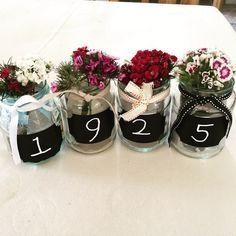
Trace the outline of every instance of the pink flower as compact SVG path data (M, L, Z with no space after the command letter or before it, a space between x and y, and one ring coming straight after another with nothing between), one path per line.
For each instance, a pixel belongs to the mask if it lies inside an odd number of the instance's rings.
M98 86L99 84L99 80L97 76L91 73L88 75L88 77L89 83L93 86Z
M83 61L80 55L74 58L74 64L77 69L81 67L83 65Z
M194 63L191 62L187 63L187 65L185 71L189 73L190 74L194 73L196 71L197 67L198 66Z
M118 80L121 81L127 76L123 73L120 73L118 76Z
M56 82L52 82L51 85L51 91L54 93L58 91L58 86Z
M216 69L216 70L221 67L224 63L224 61L220 59L216 59L214 60L213 60L210 62L211 66L212 69Z
M98 86L100 90L102 90L106 87L105 86L104 82L100 81L99 86Z
M90 60L89 64L86 66L86 69L92 71L96 70L95 69L100 63L101 62L97 61Z
M232 77L232 71L228 66L224 66L220 68L219 67L218 72L219 77L218 79L219 81L224 82L230 80Z

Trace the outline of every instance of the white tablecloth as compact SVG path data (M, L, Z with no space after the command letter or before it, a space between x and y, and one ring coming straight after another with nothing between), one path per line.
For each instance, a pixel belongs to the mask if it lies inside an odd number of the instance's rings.
M236 161L235 152L236 127L234 122L226 147L220 154L210 160L197 160L185 157L166 145L152 152L145 154L132 151L121 144L118 138L113 146L104 152L89 156L74 152L64 145L60 153L46 163L39 165L26 164L15 166L1 138L0 155L0 235L34 236L39 235L71 236L76 235L87 236L160 235L223 236L236 235ZM137 49L155 48L161 49L180 56L188 50L203 47L217 47L225 51L236 64L236 34L221 13L216 8L205 6L193 6L103 2L84 2L72 0L53 0L23 1L9 0L0 2L0 58L5 61L10 57L37 53L42 56L51 58L55 63L68 59L72 51L78 47L87 45L91 48L101 49L120 58L120 60L131 58Z

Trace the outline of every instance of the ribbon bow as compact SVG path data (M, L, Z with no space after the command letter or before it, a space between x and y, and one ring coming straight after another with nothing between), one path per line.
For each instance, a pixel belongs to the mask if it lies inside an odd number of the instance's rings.
M172 125L169 137L169 142L170 144L171 137L174 130L180 125L186 114L191 113L191 112L196 106L200 105L204 105L208 103L209 103L215 108L224 114L224 115L229 122L228 125L226 133L227 138L232 124L232 116L231 112L228 108L222 101L227 99L231 96L232 92L230 92L224 95L217 97L213 95L209 96L210 97L205 97L197 95L194 95L190 93L185 90L179 85L179 89L182 95L188 98L188 100L181 106L178 114L176 119Z
M10 111L11 117L10 123L9 126L9 134L10 144L12 151L13 161L14 159L15 164L20 164L22 160L21 160L18 148L17 139L18 122L19 118L19 112L26 112L41 108L42 107L46 110L51 111L54 109L51 107L44 104L47 102L50 98L51 100L51 96L45 96L42 100L38 100L33 97L29 95L25 95L21 97L14 103L14 105L13 106L9 106L3 103L0 103L1 106L6 109Z
M141 88L139 87L131 81L130 81L123 92L120 88L119 90L120 96L125 100L131 103L132 103L132 109L126 112L119 116L122 118L126 121L130 121L136 118L147 110L149 104L156 102L159 102L163 100L168 96L170 92L169 88L153 96L153 83L143 83ZM129 93L130 95L126 94Z

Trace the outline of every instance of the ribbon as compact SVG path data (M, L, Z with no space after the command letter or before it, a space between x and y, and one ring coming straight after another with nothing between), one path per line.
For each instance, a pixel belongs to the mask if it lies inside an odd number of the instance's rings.
M141 88L135 84L134 84L131 80L125 88L124 93L119 87L119 93L122 99L123 99L128 102L132 103L132 109L126 112L119 116L122 118L126 121L130 121L136 118L147 110L149 104L162 101L163 100L170 94L170 87L165 90L153 96L153 83L143 83ZM126 94L129 93L130 95Z
M82 91L70 90L68 90L61 92L46 94L45 96L38 100L33 97L34 96L29 95L25 95L19 98L14 104L15 105L10 106L0 101L0 107L1 107L10 111L11 121L10 119L9 130L9 134L10 144L12 151L13 161L14 159L15 164L20 164L22 161L19 153L17 141L17 135L19 116L19 112L27 112L38 109L42 107L46 110L48 111L52 111L56 108L46 105L46 103L50 100L63 95L66 93L72 93L77 95L83 99L88 102L94 99L101 99L105 101L110 107L114 114L117 122L117 120L118 120L115 114L116 114L112 104L106 99L104 97L110 90L110 85L96 95L87 94ZM58 107L59 107L59 103L55 103Z
M94 95L89 94L84 92L80 90L66 90L62 92L54 93L55 96L61 96L66 94L67 93L71 93L76 95L82 99L83 99L87 102L89 102L95 99L100 99L104 101L108 104L112 111L114 115L116 124L118 123L118 118L116 114L115 110L113 106L104 96L106 96L110 91L110 83L105 89L101 90L98 94ZM63 124L64 130L69 130L68 123L63 120ZM65 116L62 113L63 112L65 112L66 116L67 116L66 110L61 107L60 111L61 111L61 116ZM116 130L117 129L117 125L115 125Z
M172 134L175 129L180 125L186 115L187 114L191 113L191 112L195 107L199 105L201 106L206 104L209 103L215 108L224 114L224 115L229 122L228 125L226 133L227 138L232 124L232 116L231 112L228 108L223 102L223 101L227 99L231 96L232 92L232 91L228 93L218 97L213 95L205 97L205 96L194 95L190 93L183 89L184 88L180 85L179 84L179 89L182 95L188 98L186 102L181 106L178 114L176 119L172 125L169 137L169 142L170 144Z
M55 108L53 108L44 104L50 99L51 99L51 96L50 96L46 98L46 97L40 100L35 99L33 96L27 95L23 95L25 96L20 97L14 104L13 106L9 106L1 102L0 101L0 106L10 111L11 117L10 123L9 126L9 134L10 144L12 151L13 161L14 159L15 164L20 164L22 161L20 157L20 156L17 143L17 133L19 116L19 112L26 112L34 110L42 107L46 110L51 111Z

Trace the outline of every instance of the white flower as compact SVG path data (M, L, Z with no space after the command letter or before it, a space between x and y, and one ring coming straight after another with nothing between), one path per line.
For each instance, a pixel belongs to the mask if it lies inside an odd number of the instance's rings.
M29 80L38 84L39 84L43 81L45 80L43 79L42 79L34 72L31 74L30 75Z
M213 82L214 86L215 86L219 88L223 88L224 86L222 83L216 80Z
M202 62L203 61L208 62L211 57L212 59L212 55L210 54L201 54L199 57L200 61Z
M195 70L197 67L197 65L195 63L191 62L187 63L187 65L185 71L189 73L190 74L192 74Z
M17 77L17 81L20 83L24 86L26 86L27 85L29 81L28 78L23 75L24 74L19 73L19 75Z
M194 55L196 56L192 57L193 61L194 64L198 66L200 65L200 59L198 55Z

